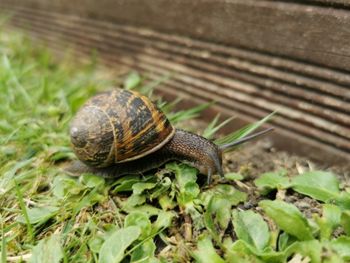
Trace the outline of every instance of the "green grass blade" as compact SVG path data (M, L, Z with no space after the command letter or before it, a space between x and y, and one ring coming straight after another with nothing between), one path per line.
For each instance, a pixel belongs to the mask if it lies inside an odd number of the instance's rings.
M4 263L6 262L7 252L7 244L5 234L4 228L4 224L2 216L0 214L1 226L1 235L2 239L1 252L1 262Z
M12 82L16 85L15 86L29 105L31 106L33 105L31 97L29 95L25 89L20 83L14 71L8 58L6 54L4 54L3 57L3 65L6 70L10 73Z
M211 139L218 130L219 130L231 121L235 117L231 117L227 119L221 123L217 125L217 123L219 119L220 115L218 114L207 127L204 131L202 135L204 137L208 139Z
M222 145L227 144L244 137L248 135L260 127L271 119L276 113L276 111L271 113L262 119L252 124L250 124L244 127L225 136L216 140L215 143L218 145Z
M172 112L167 115L171 123L178 123L187 120L192 119L199 116L200 112L201 112L209 107L214 103L212 102L209 103L201 104L195 107L185 110L178 111L176 112Z
M33 228L30 222L30 221L26 207L24 203L23 195L16 180L14 178L14 182L16 191L17 199L18 201L23 214L23 216L26 222L27 230L29 236L29 240L32 244L34 240L34 233Z

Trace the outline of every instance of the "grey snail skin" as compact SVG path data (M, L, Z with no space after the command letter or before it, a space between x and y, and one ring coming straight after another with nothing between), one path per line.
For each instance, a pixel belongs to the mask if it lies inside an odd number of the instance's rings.
M98 94L86 102L73 119L70 128L70 134L72 147L79 160L75 161L65 169L68 174L76 176L85 173L91 173L105 177L117 178L127 174L138 174L157 168L170 161L177 161L184 162L198 169L200 173L207 176L209 184L213 174L219 174L223 177L222 158L224 151L269 132L271 128L240 139L229 144L218 146L213 142L199 135L173 127L162 111L148 98L134 91L119 89Z

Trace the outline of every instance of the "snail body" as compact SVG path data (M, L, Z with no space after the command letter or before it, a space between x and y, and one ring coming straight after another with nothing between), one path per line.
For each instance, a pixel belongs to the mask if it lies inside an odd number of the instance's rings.
M213 174L217 173L223 176L222 161L222 154L225 149L251 139L261 134L256 134L227 145L219 146L203 137L190 132L174 128L161 110L148 98L136 92L128 90L118 89L96 95L84 104L72 121L70 131L72 146L75 153L79 160L67 168L67 172L73 175L89 172L106 177L119 177L124 175L141 173L158 167L172 160L183 161L197 168L201 174L208 175L208 182Z

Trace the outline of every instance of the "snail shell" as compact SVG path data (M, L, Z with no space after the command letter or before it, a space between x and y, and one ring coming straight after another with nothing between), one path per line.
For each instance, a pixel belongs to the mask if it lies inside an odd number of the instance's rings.
M106 167L116 163L120 163L138 159L159 149L163 146L174 136L175 130L161 110L148 98L134 91L118 89L112 91L101 93L88 100L78 112L71 123L70 133L73 149L78 158L87 165L94 167Z

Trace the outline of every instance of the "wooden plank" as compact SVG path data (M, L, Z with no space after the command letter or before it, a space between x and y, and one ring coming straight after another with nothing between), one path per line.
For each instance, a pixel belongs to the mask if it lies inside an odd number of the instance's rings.
M78 0L73 1L63 0L1 0L0 2L9 3L13 5L20 5L35 6L39 8L77 14L105 21L109 21L151 28L163 31L197 38L276 54L314 63L333 68L350 71L350 26L350 11L328 7L307 5L295 3L270 1L238 0L225 1L221 0L181 1L153 0L151 5L149 1L129 0L121 0L117 1L111 0L90 1Z

